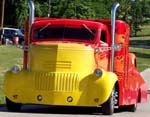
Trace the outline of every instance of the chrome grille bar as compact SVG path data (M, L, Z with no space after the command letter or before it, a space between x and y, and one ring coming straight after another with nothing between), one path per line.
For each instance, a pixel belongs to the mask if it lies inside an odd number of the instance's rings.
M45 72L47 73L39 73L35 75L35 89L38 90L53 91L60 92L58 91L65 92L73 92L77 90L79 86L78 87L79 83L79 75L75 73L51 73Z

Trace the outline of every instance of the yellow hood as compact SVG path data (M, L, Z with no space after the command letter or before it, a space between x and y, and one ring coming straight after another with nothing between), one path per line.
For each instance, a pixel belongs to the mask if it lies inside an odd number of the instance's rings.
M36 71L55 72L80 72L82 73L93 72L93 69L95 65L94 56L94 50L91 46L87 46L79 44L74 44L58 43L54 43L56 44L44 45L45 44L39 45L33 45L30 50L30 66L31 70Z

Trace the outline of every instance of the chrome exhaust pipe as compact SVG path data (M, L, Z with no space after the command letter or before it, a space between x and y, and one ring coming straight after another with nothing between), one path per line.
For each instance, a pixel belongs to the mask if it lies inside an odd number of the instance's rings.
M28 27L32 27L31 26L34 22L34 18L35 14L34 16L35 9L34 4L32 0L29 0L29 4L28 2L29 6L29 24L30 26Z
M111 12L111 24L112 30L111 28L112 38L112 47L111 45L112 50L111 63L111 71L114 72L114 61L115 47L115 33L116 23L115 25L116 19L116 12L117 8L121 5L119 3L115 3L112 7Z
M35 10L35 7L33 1L34 0L29 0L28 4L29 8L29 21L28 34L28 45L26 47L27 51L26 49L27 53L27 68L26 68L29 72L30 70L30 58L29 54L30 44L30 36L31 32L30 34L32 25L34 23L34 19L35 15L34 16L35 12L34 14Z

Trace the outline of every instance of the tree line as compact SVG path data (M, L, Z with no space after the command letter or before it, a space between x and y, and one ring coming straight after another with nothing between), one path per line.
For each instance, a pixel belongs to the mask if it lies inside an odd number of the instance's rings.
M150 0L83 0L33 0L35 5L35 16L38 17L42 17L63 18L69 18L90 19L110 19L111 15L111 7L113 3L117 2L121 3L118 11L117 12L117 18L125 21L130 24L131 30L131 34L135 36L136 36L137 32L141 30L142 25L150 23ZM24 22L29 15L28 0L6 0L5 7L5 11L4 26L16 26L20 28L24 28Z

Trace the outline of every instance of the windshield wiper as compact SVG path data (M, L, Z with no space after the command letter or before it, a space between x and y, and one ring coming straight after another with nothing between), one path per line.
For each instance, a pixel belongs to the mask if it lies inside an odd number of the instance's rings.
M52 24L50 23L47 24L42 28L38 31L40 32L43 31L45 29L50 25Z
M88 30L94 37L95 35L92 31L87 25L83 24L82 24L84 28Z

